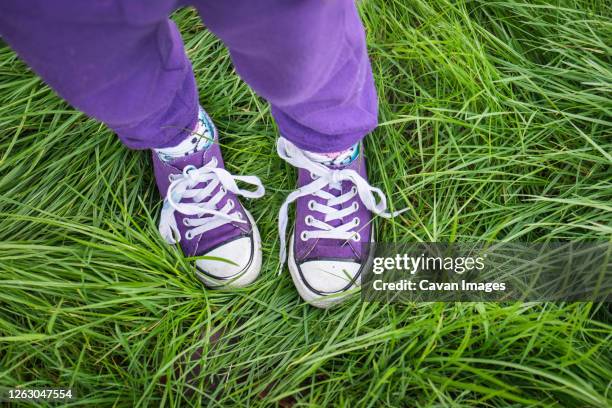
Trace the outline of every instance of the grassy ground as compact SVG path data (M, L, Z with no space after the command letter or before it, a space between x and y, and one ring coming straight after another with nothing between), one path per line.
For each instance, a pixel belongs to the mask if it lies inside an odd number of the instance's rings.
M79 396L74 405L119 406L251 405L452 406L523 406L604 407L612 398L611 316L607 307L591 304L364 304L357 298L332 311L316 310L300 302L287 272L278 277L276 211L294 184L294 173L274 153L275 128L268 109L234 74L225 50L203 27L192 10L176 14L195 68L204 106L218 123L230 172L259 175L268 188L266 198L246 204L256 218L264 241L263 275L252 288L232 292L204 291L187 263L158 237L156 223L160 207L147 153L126 151L108 129L66 106L3 45L0 51L0 386L73 387ZM380 96L382 124L367 142L372 184L384 188L395 208L409 206L411 210L393 221L377 222L383 241L546 240L573 239L609 240L612 236L611 16L604 0L519 1L370 0L361 5Z

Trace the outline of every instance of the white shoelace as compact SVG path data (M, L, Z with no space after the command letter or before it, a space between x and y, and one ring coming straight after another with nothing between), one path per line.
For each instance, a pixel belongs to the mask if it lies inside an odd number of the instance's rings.
M233 176L227 170L217 167L218 161L214 158L201 168L189 165L184 168L182 174L170 175L171 182L166 195L160 218L159 229L161 235L168 243L173 244L179 242L181 238L175 216L175 211L196 218L184 218L184 224L189 227L194 227L185 232L185 238L189 239L223 225L233 222L246 223L239 211L232 211L237 204L231 199L219 210L215 209L217 205L225 196L227 191L249 198L258 198L264 196L265 190L259 178L255 176ZM243 190L237 186L236 181L241 181L257 187L255 191ZM180 203L183 198L192 198L194 203ZM202 188L193 188L200 183L208 183ZM211 195L220 183L221 187L215 195ZM209 214L211 217L202 217Z
M281 137L277 143L277 151L279 156L293 166L309 171L311 176L314 180L289 194L279 210L280 255L281 269L286 259L286 230L288 222L288 208L291 203L304 196L311 195L327 200L325 204L318 203L313 200L308 203L310 210L325 214L324 221L318 220L313 217L306 217L305 222L312 230L304 231L300 239L307 240L312 238L333 239L352 239L356 241L360 240L359 232L352 231L359 223L359 218L355 217L349 222L333 227L329 222L345 218L359 209L359 204L339 210L335 207L348 201L358 194L361 201L369 211L385 218L391 218L407 210L407 209L387 213L387 204L385 194L378 188L372 187L359 173L351 169L333 169L312 160L305 155L303 151L287 140ZM341 191L341 185L342 181L349 181L354 185L350 191L337 197L323 189L328 186L332 189Z

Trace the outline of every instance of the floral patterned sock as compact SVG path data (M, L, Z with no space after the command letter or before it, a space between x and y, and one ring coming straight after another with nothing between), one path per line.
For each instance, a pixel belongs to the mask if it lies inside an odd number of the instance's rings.
M211 120L205 111L200 106L196 127L182 142L175 146L161 149L155 149L160 158L165 162L170 162L180 157L189 155L208 148L213 142L215 134L215 129Z
M359 156L360 150L360 144L359 142L347 149L338 152L326 153L317 153L306 151L304 150L305 155L312 160L323 164L330 167L343 167L349 164L353 161Z

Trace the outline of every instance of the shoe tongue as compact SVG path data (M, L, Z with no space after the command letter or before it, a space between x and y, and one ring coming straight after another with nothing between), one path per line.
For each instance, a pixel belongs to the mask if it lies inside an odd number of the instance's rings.
M211 149L209 148L202 151L198 151L194 153L176 158L168 163L172 166L181 171L187 166L190 165L194 166L198 168L202 167L210 158L210 153Z
M359 142L348 149L339 152L329 153L315 153L304 150L304 154L311 160L324 165L326 167L332 170L341 170L350 166L359 155ZM333 188L330 186L326 186L324 190L337 197L343 193L344 191ZM337 227L342 224L342 220L334 220L327 223L333 227ZM338 209L342 207L334 206Z

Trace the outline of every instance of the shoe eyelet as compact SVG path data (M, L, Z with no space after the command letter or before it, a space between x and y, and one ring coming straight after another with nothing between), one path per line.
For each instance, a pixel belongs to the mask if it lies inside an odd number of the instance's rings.
M357 192L357 188L356 186L352 186L350 191L352 194L356 194Z
M304 219L305 224L309 226L312 226L312 222L313 220L315 218L310 215L307 215Z
M188 218L184 218L183 221L183 225L188 226L192 225L190 224L190 220Z
M230 199L229 201L228 199L228 204L231 206L228 208L233 209L235 207L235 203L234 201Z
M359 203L356 201L355 201L352 206L353 210L355 210L355 211L359 209Z
M224 194L228 193L227 192L226 189L222 186L220 189L220 191Z
M175 179L174 174L169 174L168 176L168 180L169 182L173 182Z
M212 167L217 167L218 162L216 158L217 157L213 157L210 163L211 163Z
M191 231L187 231L185 234L185 237L187 240L191 240L193 237L193 233L192 235Z
M310 172L309 171L310 178L314 180L318 179L317 178L317 177L314 173Z
M312 211L314 211L314 209L315 201L311 200L309 200L308 203L308 209Z
M241 212L237 212L237 217L242 220L243 218L243 216Z
M307 231L303 231L300 235L301 240L304 241L308 241L309 237L307 233Z
M353 241L358 242L361 240L361 237L359 233L358 232L354 234L353 234L351 238Z
M353 224L356 226L359 226L360 224L360 219L359 217L355 217L353 220Z

